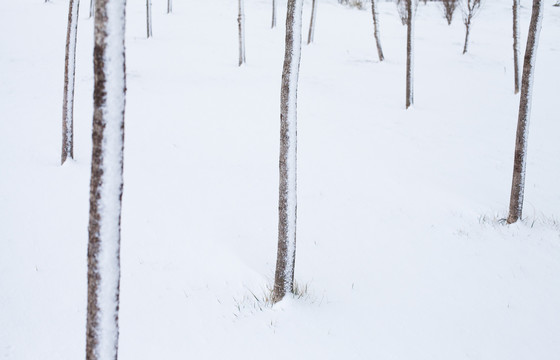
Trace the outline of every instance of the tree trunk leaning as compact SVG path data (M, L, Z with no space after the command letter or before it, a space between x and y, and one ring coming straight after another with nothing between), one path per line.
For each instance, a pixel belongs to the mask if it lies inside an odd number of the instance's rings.
M238 0L238 21L239 43L239 66L243 65L246 61L245 54L245 40L244 17L244 0Z
M76 52L77 32L79 8L79 0L70 0L69 5L68 24L67 31L65 55L64 93L63 98L63 110L62 133L62 143L61 164L64 164L68 157L73 158L73 115L74 99L75 77Z
M118 322L120 277L120 237L121 203L123 184L124 115L126 86L125 69L125 18L126 0L96 0L94 40L94 107L92 141L92 163L91 167L88 254L88 275L86 353L86 360L117 360L119 331Z
M314 34L315 23L316 13L316 0L312 0L312 9L310 23L309 29L308 38L307 44L311 44L313 42Z
M371 0L372 13L374 29L374 35L376 43L379 61L384 61L384 57L383 53L380 39L379 35L378 22L378 17L376 7L375 0Z
M540 32L542 26L543 10L542 0L533 0L532 12L524 60L520 100L514 157L514 162L512 184L510 200L509 212L507 220L508 225L514 223L521 218L522 212L525 182L526 164L528 134L534 75L537 51Z
M294 274L296 245L297 193L297 93L300 60L301 56L302 28L302 16L303 0L288 0L286 27L285 54L282 77L281 94L281 115L279 173L279 202L278 245L276 269L272 300L275 303L283 299L286 294L293 293Z
M516 95L519 91L520 86L519 55L519 22L518 18L519 6L519 0L513 0L513 8L512 6L513 14L513 42L514 64L514 92Z
M413 31L414 27L414 17L413 8L412 4L413 0L406 0L407 22L407 58L406 81L406 110L414 103L413 94L414 96L413 83L413 59L414 61L413 53L414 49L413 45L414 37Z

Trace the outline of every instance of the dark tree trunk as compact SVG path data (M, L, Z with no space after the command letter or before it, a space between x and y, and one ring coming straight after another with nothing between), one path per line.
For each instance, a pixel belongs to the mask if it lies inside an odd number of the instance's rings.
M276 24L276 0L272 0L272 21L271 28L275 28Z
M513 0L513 8L512 6L513 14L513 41L514 63L514 92L516 95L519 91L520 84L519 67L519 28L518 30L519 24L518 16L519 4L519 0Z
M467 18L464 23L466 28L465 38L463 52L461 53L466 54L468 49L468 44L470 32L471 19L471 15L468 15Z
M379 61L383 61L384 59L381 43L379 35L378 22L378 17L376 7L376 0L371 0L372 15L373 19L374 31L374 35L376 43Z
M76 50L77 32L79 8L79 0L70 0L69 5L68 24L67 31L65 57L64 91L63 100L62 144L61 164L64 164L68 157L73 158L73 116L74 98L75 78Z
M294 272L296 245L297 195L296 169L297 165L297 89L301 51L302 12L303 0L288 0L286 25L285 54L283 69L281 92L281 120L279 172L279 203L278 246L274 288L272 298L275 303L283 299L287 293L293 293Z
M147 38L149 38L153 36L152 29L152 12L151 5L152 7L151 0L146 0L146 16L147 34Z
M245 40L244 17L244 0L238 0L238 21L239 43L239 61L238 65L240 66L246 62L245 53Z
M514 223L521 218L522 214L525 181L528 129L530 117L531 100L536 59L539 36L542 25L543 9L542 0L533 0L532 14L530 24L524 60L519 111L514 158L514 163L512 185L509 210L509 214L507 220L508 224Z
M407 109L414 103L413 98L413 40L414 16L413 11L412 0L406 0L407 22L407 58L406 81L406 107Z
M312 0L312 9L310 23L308 37L307 45L313 42L314 34L314 30L316 14L316 0Z
M123 180L124 119L126 83L125 70L125 46L124 41L126 0L97 0L95 9L94 52L94 108L92 141L93 139L90 191L88 258L88 277L86 355L86 360L116 360L118 352L118 320L120 277L120 227Z

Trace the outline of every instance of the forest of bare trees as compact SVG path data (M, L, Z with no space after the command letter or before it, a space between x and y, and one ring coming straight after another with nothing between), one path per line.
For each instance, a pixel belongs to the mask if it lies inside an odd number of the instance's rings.
M125 0L95 0L90 3L89 12L94 18L94 44L93 60L94 72L92 154L90 191L87 290L87 331L86 352L88 360L117 359L119 329L118 324L120 277L120 230L123 177L124 129L126 89L125 52ZM286 4L285 43L280 92L278 184L278 231L277 256L271 300L275 304L294 291L294 279L296 259L296 232L298 215L297 190L297 152L298 86L302 50L304 0L288 0ZM520 92L511 194L507 224L515 223L522 218L526 168L528 134L539 34L542 26L544 0L533 0L531 16L523 60L522 76L519 75L520 40L525 34L520 26L520 0L512 0L514 93ZM73 118L79 0L69 0L69 6L65 53L61 163L73 158ZM406 83L402 87L406 93L405 106L408 110L414 103L414 30L416 14L421 12L417 0L395 0L395 9L406 28L406 59L399 59L405 65ZM462 13L465 34L462 54L468 53L473 21L483 8L483 0L441 0L440 7L449 26L458 7ZM370 6L373 26L373 38L379 61L374 66L383 66L386 56L397 62L394 54L384 54L381 43L383 33L380 21L384 15L378 11L378 0L364 1L339 0L339 3L360 8ZM245 14L244 0L237 0L238 67L246 63ZM312 44L317 26L317 10L320 0L313 0L310 4L310 22L306 44ZM152 0L146 0L146 36L152 38ZM277 0L272 0L272 28L277 27ZM167 13L172 13L172 0L167 0Z

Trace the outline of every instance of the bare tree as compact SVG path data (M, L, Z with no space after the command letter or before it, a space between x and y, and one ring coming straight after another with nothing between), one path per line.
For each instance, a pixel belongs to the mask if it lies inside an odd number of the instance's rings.
M458 0L441 0L441 5L444 15L444 16L448 23L448 25L451 25L453 17L453 15L456 9L458 2Z
M64 164L68 157L73 158L73 113L74 99L76 52L77 32L79 8L79 0L69 0L69 6L68 23L66 40L65 59L64 87L63 104L62 139L62 145L61 164Z
M373 21L374 29L374 36L376 43L379 61L384 61L384 57L380 40L379 33L378 17L376 7L376 0L371 0L371 5Z
M467 51L470 32L472 20L480 8L481 0L464 0L463 13L463 19L466 29L464 46L463 51L464 55Z
M238 21L239 43L239 61L238 65L240 66L246 62L245 53L245 40L244 11L244 0L238 0Z
M518 18L519 6L519 0L513 0L512 12L513 14L513 42L514 64L514 92L516 95L519 91L520 84L519 67L519 22Z
M312 41L313 43L314 33L315 24L316 14L316 0L312 0L312 9L310 23L309 29L308 38L307 44L310 44Z
M86 355L86 360L116 360L118 352L118 337L119 333L118 320L120 277L120 227L123 180L124 120L126 83L125 62L125 24L126 0L97 0L95 9L94 52L94 99L92 163L91 168L88 255L88 277Z
M172 0L168 0L167 3L167 12L168 14L172 13Z
M406 108L408 109L414 102L413 78L414 42L414 21L413 0L406 0L407 22L407 50L406 85Z
M297 195L297 177L296 173L297 163L297 91L300 61L301 57L302 17L303 0L288 0L288 4L286 24L285 54L282 77L281 94L281 118L279 173L279 201L278 246L275 279L272 297L273 303L282 300L287 293L293 293L294 272L296 247Z
M272 21L271 28L275 28L276 24L276 12L277 8L276 4L276 0L272 0Z
M149 38L153 36L152 29L152 5L151 0L146 0L146 14L147 34L147 38Z
M507 219L508 224L514 223L521 218L522 214L525 181L526 165L528 130L530 115L532 92L537 50L540 31L542 26L543 8L543 0L533 0L532 12L524 60L520 100L514 157L514 162L512 184L508 218Z

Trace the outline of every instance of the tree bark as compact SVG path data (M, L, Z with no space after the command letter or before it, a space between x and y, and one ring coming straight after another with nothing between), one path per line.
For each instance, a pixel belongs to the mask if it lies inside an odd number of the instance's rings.
M276 24L276 8L277 8L276 4L276 0L272 0L272 21L271 28L275 28Z
M528 134L528 129L530 117L531 101L533 87L533 83L538 43L540 32L542 26L543 10L542 0L534 0L524 60L520 100L514 157L514 162L512 184L509 211L507 222L509 224L516 222L522 215L525 180L527 148Z
M62 140L61 164L64 164L68 157L73 158L73 114L74 100L76 52L77 32L79 8L79 0L69 0L69 6L68 23L66 40L65 59L64 89L63 102Z
M518 18L519 6L519 0L513 0L513 8L512 6L513 14L513 42L514 64L514 92L516 95L519 91L520 84L519 67L519 44L518 46L519 40L519 22Z
M149 38L153 36L152 29L152 12L151 5L152 7L151 0L146 0L146 10L147 18L146 16L147 24L147 38Z
M471 21L471 17L470 12L468 16L467 14L467 18L464 23L465 23L466 30L465 37L463 52L461 53L466 54L468 48L468 42L469 38Z
M239 9L238 16L238 21L239 43L239 66L243 65L246 61L245 54L245 40L244 17L244 0L238 0L238 5Z
M307 44L311 44L313 42L314 34L314 30L316 14L316 0L312 0L312 9L310 23L308 35L308 39Z
M274 303L282 300L287 293L293 293L294 272L296 245L297 195L297 90L301 55L302 27L302 16L303 0L289 0L288 4L286 24L285 53L282 78L281 93L281 118L279 172L279 200L278 207L279 213L277 258L274 287L272 297Z
M374 31L374 35L376 43L379 61L384 61L384 57L380 40L378 26L378 17L376 7L375 0L371 0L372 15L373 19Z
M88 258L88 274L86 360L116 360L118 352L118 320L120 277L120 236L121 204L123 185L124 118L126 82L125 71L125 18L126 0L97 0L95 9L94 52L94 108L92 141L93 139L90 191Z
M407 22L407 58L406 81L406 106L407 110L414 102L413 95L413 50L413 40L414 16L412 2L414 0L406 0Z

